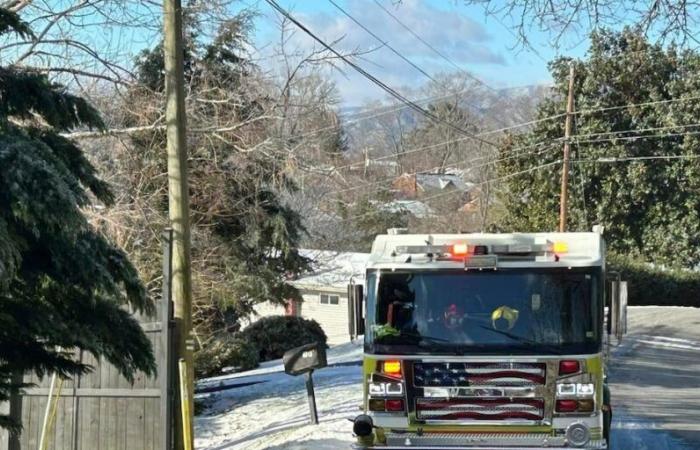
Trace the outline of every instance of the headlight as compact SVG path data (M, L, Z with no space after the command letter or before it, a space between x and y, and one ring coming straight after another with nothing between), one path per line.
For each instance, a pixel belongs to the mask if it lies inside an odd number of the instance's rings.
M385 383L370 383L369 386L369 392L370 396L381 396L385 395Z
M576 395L576 392L577 388L576 384L570 383L565 383L561 384L557 384L557 393L559 396Z
M385 383L379 382L373 382L369 384L369 392L370 396L402 396L404 393L403 384L398 382L389 382Z
M587 397L591 397L595 395L595 385L592 383L561 383L557 385L557 396L570 396Z
M578 396L593 396L595 393L595 389L594 384L590 383L578 383L576 386L576 392Z

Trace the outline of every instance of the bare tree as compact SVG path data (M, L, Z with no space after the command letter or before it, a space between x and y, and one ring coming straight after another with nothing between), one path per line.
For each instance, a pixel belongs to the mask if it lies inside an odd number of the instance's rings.
M530 46L529 35L533 28L549 34L554 45L559 46L568 34L580 35L581 31L585 34L600 27L617 27L621 24L633 24L646 34L664 41L670 39L682 42L699 44L697 28L700 17L700 1L686 0L658 0L641 2L636 0L510 0L505 2L497 0L463 0L465 4L483 6L487 14L511 21L521 45Z

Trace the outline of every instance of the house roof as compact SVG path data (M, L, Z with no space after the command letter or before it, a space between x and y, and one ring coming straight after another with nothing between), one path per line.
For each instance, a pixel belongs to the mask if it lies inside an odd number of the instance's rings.
M397 213L407 212L418 218L426 218L434 215L434 211L426 203L416 200L394 200L380 205L379 209L386 212Z
M312 272L302 276L291 283L298 288L329 289L344 292L351 279L356 283L360 284L364 283L364 278L365 268L369 257L369 253L341 252L307 249L303 249L299 252L304 256L312 260Z
M448 173L444 174L428 173L418 173L416 176L416 182L419 187L425 190L443 190L451 187L461 191L465 191L469 189L470 186L464 181L460 175Z

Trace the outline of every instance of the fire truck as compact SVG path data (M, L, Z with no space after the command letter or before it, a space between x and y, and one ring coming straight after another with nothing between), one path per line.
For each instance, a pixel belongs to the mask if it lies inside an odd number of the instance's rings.
M604 239L600 227L592 232L568 233L468 234L409 235L396 230L376 238L369 258L364 285L350 285L348 291L351 335L364 335L362 414L354 419L355 450L446 449L454 450L517 449L609 449L612 412L606 376L606 362L610 345L623 337L626 320L626 284L615 274L606 272Z

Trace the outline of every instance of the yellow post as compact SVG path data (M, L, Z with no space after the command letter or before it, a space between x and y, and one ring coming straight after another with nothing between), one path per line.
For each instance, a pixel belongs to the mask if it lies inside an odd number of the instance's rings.
M192 425L190 422L191 418L191 399L189 393L189 389L188 370L186 362L184 358L180 358L179 361L180 389L181 411L182 415L183 447L184 450L193 450L193 441L191 433Z

